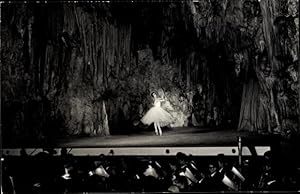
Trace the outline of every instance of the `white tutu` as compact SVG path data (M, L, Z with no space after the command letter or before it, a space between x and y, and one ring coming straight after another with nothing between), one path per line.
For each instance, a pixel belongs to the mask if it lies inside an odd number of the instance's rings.
M146 125L150 125L155 122L158 122L162 128L163 127L166 126L172 123L173 122L173 118L172 117L169 113L159 106L155 106L151 108L150 108L144 116L142 117L141 122Z

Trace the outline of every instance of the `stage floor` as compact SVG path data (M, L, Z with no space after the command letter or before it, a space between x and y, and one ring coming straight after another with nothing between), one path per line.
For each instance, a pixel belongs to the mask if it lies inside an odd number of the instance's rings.
M109 136L71 136L63 138L52 138L52 140L38 142L28 139L17 140L11 141L7 139L3 139L2 148L37 148L54 147L58 148L62 147L75 148L98 148L121 147L200 147L204 146L208 147L219 146L238 146L238 136L242 137L242 143L245 145L266 146L270 146L272 142L280 141L277 136L271 135L265 135L243 131L239 131L231 129L214 129L208 128L186 127L179 127L177 128L168 128L163 131L163 136L156 136L151 128L146 129L125 130L121 133L114 134Z
M179 128L174 128L163 131L163 136L158 136L154 135L154 131L139 132L135 134L119 135L112 135L104 137L71 137L57 140L55 147L166 147L164 146L173 147L179 147L210 146L238 146L238 137L241 136L244 143L259 146L269 146L272 141L274 140L274 136L268 135L264 135L247 132L239 132L236 130L226 130L190 127L181 127Z

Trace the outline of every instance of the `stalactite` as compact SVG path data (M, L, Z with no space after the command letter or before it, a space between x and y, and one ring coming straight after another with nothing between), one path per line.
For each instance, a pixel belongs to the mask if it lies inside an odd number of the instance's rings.
M256 49L253 53L261 58L265 54L262 52L266 51L268 63L261 64L261 61L253 61L252 63L254 67L259 86L258 91L258 103L251 105L250 110L252 110L256 107L259 107L258 111L250 112L253 116L247 121L247 116L241 112L240 121L244 119L244 121L240 123L240 128L248 129L242 126L246 123L250 124L254 122L253 130L257 130L260 131L266 129L270 132L278 132L284 135L287 130L295 130L295 127L281 125L287 121L292 124L294 122L285 114L287 108L285 102L293 99L292 94L289 98L285 98L285 94L288 90L288 88L284 88L279 85L289 79L281 74L289 63L288 57L292 56L288 53L283 54L280 50L285 50L285 48L290 46L282 44L278 41L280 36L276 20L277 20L283 16L280 16L281 12L284 7L278 5L279 2L265 0L260 2L260 5L262 21L261 25L263 34L260 34L260 31L257 31L256 39ZM251 98L243 98L241 109L244 109L244 106L247 101L251 100ZM252 89L248 87L244 87L244 90ZM283 57L285 60L280 61ZM294 123L293 126L298 125ZM255 54L256 51L259 54ZM280 88L282 89L275 89Z
M274 19L275 14L276 16L276 5L277 4L272 1L266 0L262 0L260 3L262 12L263 24L262 22L264 37L268 51L268 56L272 67L272 71L277 71L279 67L278 66L278 62L275 57L276 57L278 52L277 49L278 44L277 39L275 32Z
M76 134L83 132L90 134L108 135L107 126L117 128L125 123L137 123L140 114L147 109L150 103L146 100L149 95L149 90L162 88L167 96L175 99L170 101L179 111L175 112L181 120L175 126L182 125L192 112L186 111L186 103L199 85L203 85L201 111L203 123L226 123L230 112L239 112L238 101L243 98L240 114L240 128L255 131L265 127L268 113L259 100L263 94L263 84L256 79L261 71L254 72L256 63L254 59L265 42L269 57L272 62L275 77L273 98L280 123L289 123L296 114L291 105L296 103L298 73L294 73L299 53L299 32L296 17L298 11L289 4L285 13L287 17L281 15L280 7L277 2L266 0L259 1L253 0L212 1L200 0L196 2L173 3L156 7L159 14L153 14L154 7L131 8L133 21L128 16L121 19L112 14L110 5L100 4L96 6L87 4L56 4L42 9L40 5L14 5L4 13L7 21L3 23L3 36L8 37L3 43L3 54L5 63L3 67L4 80L1 84L6 93L2 97L7 104L12 103L9 99L18 99L25 108L14 115L25 115L32 105L27 105L23 98L42 103L39 98L51 101L51 109L54 119L61 119L62 131L69 127L69 132ZM233 56L240 53L243 57L244 64L237 64ZM276 91L279 84L288 86L280 94ZM27 66L24 70L22 59L27 57ZM179 102L179 94L184 94L183 103ZM127 110L126 117L122 118L124 106ZM286 33L278 33L284 31L285 26L289 27ZM76 103L80 104L81 110L76 107ZM288 73L280 75L279 70ZM242 95L242 84L244 84L244 92ZM287 57L288 64L283 63ZM18 90L21 86L27 89ZM38 28L44 26L44 31ZM40 15L44 15L42 20Z

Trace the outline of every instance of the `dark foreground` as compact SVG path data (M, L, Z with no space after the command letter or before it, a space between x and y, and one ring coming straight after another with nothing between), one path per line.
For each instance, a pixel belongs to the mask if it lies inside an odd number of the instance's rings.
M59 193L90 192L94 193L103 192L123 192L130 193L135 192L139 193L146 192L190 192L205 193L209 192L216 193L226 192L273 193L296 193L300 188L300 175L299 166L290 166L282 165L278 158L261 156L253 156L243 157L241 168L238 163L238 157L224 156L226 157L212 156L208 157L190 156L183 153L172 156L108 156L106 155L83 157L64 154L53 156L45 152L41 152L31 156L26 155L18 156L5 156L3 160L3 188L4 192L29 193ZM230 188L223 183L224 174L219 172L220 168L218 161L222 161L225 166L226 175L232 182L234 187ZM233 167L239 169L244 179L244 181L232 171ZM217 171L216 178L211 177L212 171Z

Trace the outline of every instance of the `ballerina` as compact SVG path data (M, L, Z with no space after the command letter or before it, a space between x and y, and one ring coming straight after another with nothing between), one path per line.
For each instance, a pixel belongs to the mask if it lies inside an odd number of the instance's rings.
M165 101L165 99L159 98L155 92L153 92L152 91L151 96L153 99L153 107L150 108L142 118L141 121L143 124L150 125L154 122L155 134L158 135L162 136L162 132L161 127L162 127L166 126L172 123L173 119L171 115L161 107L161 102L164 101Z

